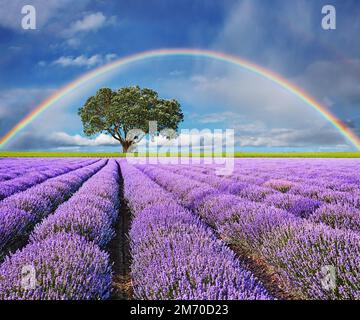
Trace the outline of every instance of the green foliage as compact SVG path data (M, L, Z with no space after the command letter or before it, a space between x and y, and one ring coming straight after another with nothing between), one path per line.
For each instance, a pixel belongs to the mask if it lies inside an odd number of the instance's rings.
M153 134L159 134L161 130L170 129L177 131L179 123L183 120L183 115L179 102L174 99L168 100L159 98L156 91L146 88L136 87L125 87L115 91L108 88L103 88L97 91L96 95L89 98L86 102L84 106L79 109L79 114L83 123L84 133L88 136L100 133L107 133L120 142L125 152L132 146L141 140L145 134L149 134L149 121L157 121L157 131ZM133 129L139 130L138 134L130 134Z

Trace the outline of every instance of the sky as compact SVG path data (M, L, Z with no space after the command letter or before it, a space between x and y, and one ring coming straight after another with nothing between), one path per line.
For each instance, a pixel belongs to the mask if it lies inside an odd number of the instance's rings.
M0 136L4 135L41 102L71 81L100 66L125 56L153 49L170 48L195 48L212 50L238 56L277 73L307 92L360 135L360 5L358 0L325 1L319 0L222 0L131 0L76 0L0 0ZM77 110L101 87L119 88L125 86L138 85L155 89L162 98L174 98L180 101L185 117L180 129L216 130L235 129L235 150L268 151L337 151L349 151L355 149L329 122L298 98L272 82L233 65L205 58L185 57L166 57L141 61L116 70L84 85L55 104L8 142L4 148L8 150L36 150L117 151L121 146L106 134L90 137L84 136ZM325 30L321 28L322 6L330 4L336 8L336 30ZM27 3L36 8L36 30L23 30L21 9Z

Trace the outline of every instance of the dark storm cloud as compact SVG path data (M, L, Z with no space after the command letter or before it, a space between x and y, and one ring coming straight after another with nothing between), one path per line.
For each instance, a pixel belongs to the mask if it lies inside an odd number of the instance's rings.
M352 119L350 119L346 121L345 122L349 128L351 128L355 134L356 133L360 138L360 117Z
M276 147L304 147L325 146L334 147L345 144L347 143L344 137L342 136L333 128L324 127L322 128L311 128L302 130L283 128L276 128L265 131L257 135L239 135L236 140L242 146Z
M0 136L4 135L9 130L19 121L26 116L29 112L54 91L52 89L22 88L15 88L17 89L4 90L0 91Z

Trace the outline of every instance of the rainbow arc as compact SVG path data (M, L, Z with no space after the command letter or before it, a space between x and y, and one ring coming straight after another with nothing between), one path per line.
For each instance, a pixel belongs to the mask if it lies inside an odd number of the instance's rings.
M173 56L179 56L202 57L216 60L235 65L244 69L252 72L277 84L300 99L320 114L334 126L341 134L360 151L360 138L344 123L334 115L324 106L304 91L281 76L267 69L239 57L214 51L199 49L184 49L161 49L142 52L124 57L88 72L62 88L41 103L36 107L25 117L21 120L9 131L0 139L0 148L2 148L23 129L33 121L40 115L64 97L86 83L109 72L135 62L155 58Z

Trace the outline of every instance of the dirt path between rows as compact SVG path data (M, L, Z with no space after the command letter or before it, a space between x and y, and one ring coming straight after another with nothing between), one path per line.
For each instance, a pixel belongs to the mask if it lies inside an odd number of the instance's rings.
M278 300L298 300L292 293L288 291L289 285L285 283L281 276L272 269L262 258L257 256L251 255L240 248L234 245L229 244L226 241L225 244L233 251L243 267L251 272L255 277L259 279L264 286L271 295ZM218 238L221 239L221 237Z
M112 241L110 242L108 252L110 253L110 257L113 263L113 270L114 274L113 279L113 293L111 299L114 300L127 300L132 299L133 294L130 271L131 259L129 237L128 235L131 224L131 212L124 197L123 190L123 180L119 167L120 179L120 202L119 215L115 227L116 234Z

